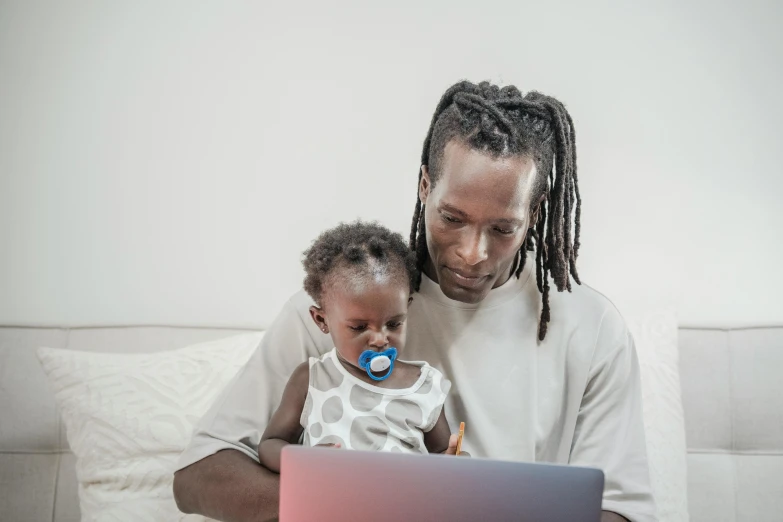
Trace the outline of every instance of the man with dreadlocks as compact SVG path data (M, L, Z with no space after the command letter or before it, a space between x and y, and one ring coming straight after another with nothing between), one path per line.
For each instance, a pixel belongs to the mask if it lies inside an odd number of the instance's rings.
M436 109L424 143L410 241L420 271L409 313L407 354L411 359L428 360L453 382L446 408L452 428L461 419L470 427L463 446L475 456L510 460L561 463L602 468L606 476L602 521L654 521L656 517L647 464L641 406L640 375L633 340L620 314L604 296L581 284L576 269L579 246L581 202L577 179L575 133L572 119L559 100L534 92L523 95L516 87L460 82L446 91ZM258 465L257 445L291 372L309 357L317 357L334 348L308 317L311 300L301 291L286 304L253 357L196 429L190 446L181 456L173 487L180 509L226 520L266 520L277 516L278 477ZM550 280L559 292L550 292Z

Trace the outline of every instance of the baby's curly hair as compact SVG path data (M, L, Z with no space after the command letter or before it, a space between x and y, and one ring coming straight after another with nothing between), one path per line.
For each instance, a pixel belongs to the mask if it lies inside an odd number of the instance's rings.
M403 237L374 222L370 223L356 221L352 223L342 223L334 228L323 232L303 254L303 264L306 274L304 281L304 289L320 307L322 304L325 282L335 275L335 269L350 269L355 275L358 268L360 272L379 266L391 270L398 270L407 277L411 294L413 293L418 276L415 253L409 249Z

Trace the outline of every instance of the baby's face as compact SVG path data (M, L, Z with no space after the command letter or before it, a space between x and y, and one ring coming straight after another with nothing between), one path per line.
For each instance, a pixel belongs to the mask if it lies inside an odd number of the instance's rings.
M360 355L367 350L380 352L392 346L402 353L405 344L407 315L409 302L409 285L407 280L388 274L379 274L346 284L335 284L329 289L325 309L326 323L336 347L342 359L357 367Z

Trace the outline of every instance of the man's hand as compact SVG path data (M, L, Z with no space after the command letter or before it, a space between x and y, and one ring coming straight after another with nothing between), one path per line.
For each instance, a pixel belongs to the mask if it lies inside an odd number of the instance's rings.
M601 522L631 522L622 516L613 512L606 511L602 511Z

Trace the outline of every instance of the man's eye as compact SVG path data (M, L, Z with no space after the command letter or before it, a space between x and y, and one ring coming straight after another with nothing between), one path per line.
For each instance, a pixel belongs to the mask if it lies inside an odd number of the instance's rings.
M450 223L458 223L461 222L457 219L450 216L444 215L443 218L446 221Z
M350 329L356 332L360 332L365 330L368 327L365 325L361 325L357 326L349 326Z
M514 231L513 230L498 228L500 227L496 227L495 230L499 233L503 235L510 235L514 233Z

